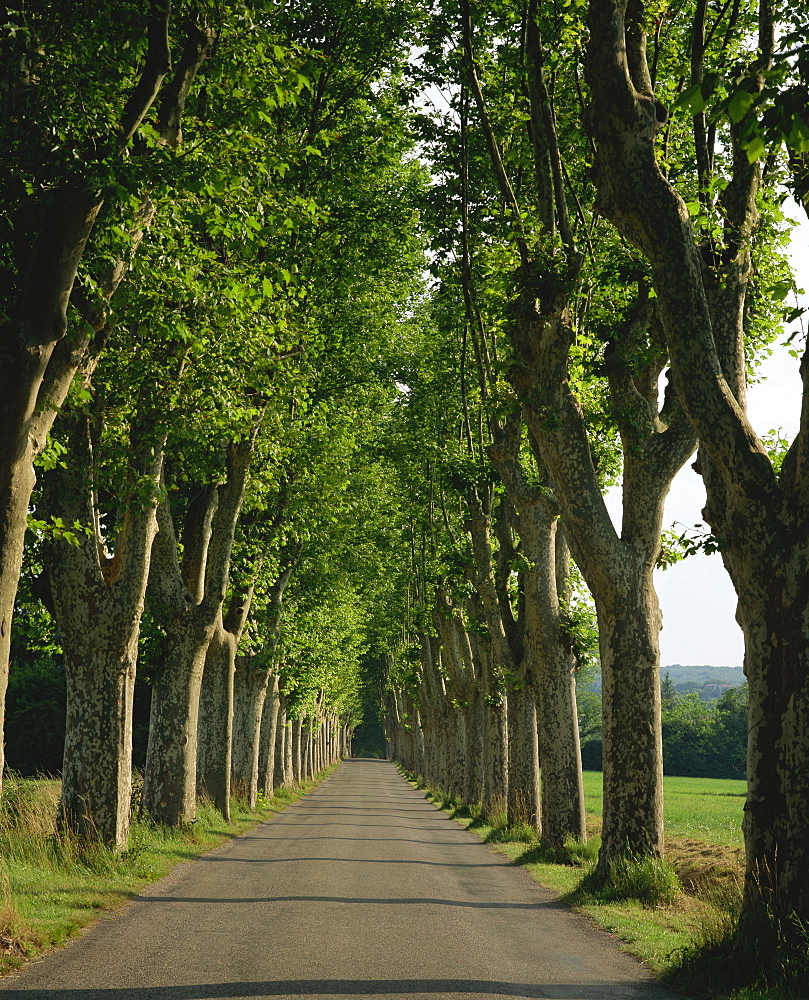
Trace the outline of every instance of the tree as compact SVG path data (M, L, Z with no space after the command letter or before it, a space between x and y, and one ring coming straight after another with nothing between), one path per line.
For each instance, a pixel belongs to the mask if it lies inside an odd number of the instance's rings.
M129 156L132 139L156 106L158 133L169 147L178 145L185 102L199 68L212 52L215 32L189 10L184 48L169 83L163 86L172 69L171 33L175 24L168 3L154 2L145 15L137 4L116 5L117 22L128 44L108 28L107 17L90 16L80 7L55 6L46 1L8 11L2 37L3 147L13 151L12 169L3 181L4 197L14 227L5 231L3 267L7 280L0 340L4 361L0 385L0 620L0 717L4 707L13 606L19 577L29 500L35 483L33 461L46 444L48 433L90 345L107 327L108 304L153 213L152 202L139 186L141 160ZM75 286L80 265L105 207L116 223L131 227L131 234L119 242L117 262ZM95 69L83 87L75 83L80 66ZM79 318L74 331L67 337L71 314ZM117 70L105 76L102 69L110 64ZM94 109L89 117L83 99Z
M465 271L474 275L465 292L472 331L484 323L505 333L507 349L490 355L493 369L507 379L520 402L531 445L551 481L568 545L596 601L604 682L605 824L598 872L606 878L611 858L626 852L661 854L663 845L658 632L661 624L651 577L659 552L663 501L672 478L694 449L695 436L670 388L661 406L657 385L667 361L644 261L595 229L583 185L585 165L579 137L562 123L576 114L578 88L574 61L561 62L550 39L568 39L577 31L573 12L546 13L532 2L519 12L497 9L473 26L470 5L462 2L459 9L463 64L451 77L462 129L468 120L469 178L461 171L460 186L473 185L469 203L480 205L480 220L464 218L462 195L455 229L469 234L469 246L459 250ZM601 492L613 460L606 442L615 427L622 443L624 510L620 537L609 518ZM445 50L447 16L437 28L432 60Z
M748 330L746 301L751 279L751 251L761 203L762 169L741 146L733 118L744 121L744 112L730 111L730 124L722 123L730 155L728 182L720 199L720 220L714 252L706 261L681 195L660 169L655 142L668 117L650 77L643 7L638 4L595 0L590 4L590 39L587 62L593 101L586 120L598 146L595 168L599 210L649 259L678 395L700 439L700 465L709 499L705 512L738 595L737 617L745 635L745 666L750 690L747 805L745 810L746 878L741 930L757 926L765 913L775 914L786 939L791 935L790 913L804 923L809 917L809 892L805 876L809 854L809 771L805 757L809 741L808 618L805 598L807 547L804 458L809 408L804 405L800 431L777 472L745 414L745 340ZM772 60L776 24L773 5L765 1L759 6L756 49L750 56L752 95L761 90ZM774 937L766 946L776 953Z

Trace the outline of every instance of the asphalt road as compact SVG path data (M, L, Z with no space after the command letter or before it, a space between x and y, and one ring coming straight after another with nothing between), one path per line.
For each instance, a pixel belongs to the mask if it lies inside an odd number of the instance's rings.
M461 998L543 997L558 1000L675 1000L606 934L563 908L529 878L425 801L387 762L359 758L347 761L320 787L270 821L194 863L181 866L116 917L104 921L63 950L34 963L0 985L0 996L64 1000L208 1000L275 997L408 997Z

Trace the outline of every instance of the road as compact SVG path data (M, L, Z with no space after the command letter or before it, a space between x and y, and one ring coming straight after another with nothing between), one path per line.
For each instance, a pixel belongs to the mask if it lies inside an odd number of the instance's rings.
M358 758L346 762L318 788L274 818L197 861L180 867L115 917L105 920L63 950L33 963L0 986L0 997L48 1000L243 1000L268 997L408 997L459 998L543 997L558 1000L675 1000L675 996L656 984L636 961L620 952L614 940L554 901L550 894L431 805L387 762Z

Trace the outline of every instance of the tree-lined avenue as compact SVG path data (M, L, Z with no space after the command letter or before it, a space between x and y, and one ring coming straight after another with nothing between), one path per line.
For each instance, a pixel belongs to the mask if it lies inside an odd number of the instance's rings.
M333 776L283 814L161 881L117 918L103 922L64 951L31 965L7 983L4 995L56 1000L210 1000L219 998L367 996L494 997L543 997L565 1000L671 1000L674 996L653 982L635 961L621 953L613 940L555 902L550 894L439 812L403 781L391 763L367 759L346 760Z

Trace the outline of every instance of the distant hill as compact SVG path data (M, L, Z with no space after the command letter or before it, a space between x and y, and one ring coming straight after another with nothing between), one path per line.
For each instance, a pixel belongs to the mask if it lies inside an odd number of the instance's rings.
M668 673L675 688L682 684L692 683L701 686L706 683L715 683L739 686L746 682L742 667L733 666L689 665L673 664L661 667L661 679Z
M738 666L688 665L673 664L661 667L661 683L668 672L674 690L681 694L698 690L702 699L709 700L718 698L727 687L738 687L746 682L742 667ZM598 672L592 682L584 685L584 689L601 692L601 676ZM716 685L716 688L706 688L706 685Z
M719 698L730 688L738 687L746 682L742 667L701 665L703 666L673 664L661 668L661 683L668 676L675 692L681 696L695 691L701 700L709 702Z

